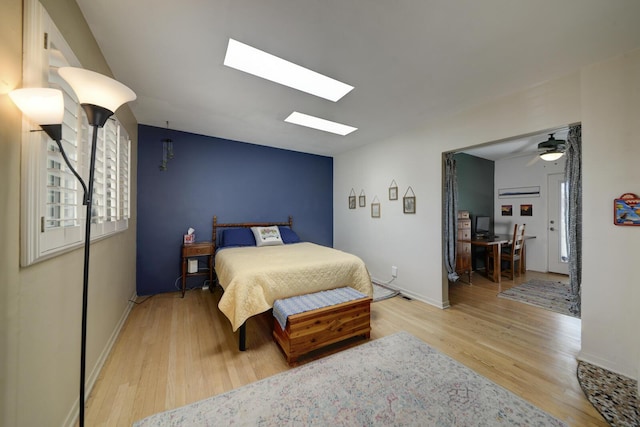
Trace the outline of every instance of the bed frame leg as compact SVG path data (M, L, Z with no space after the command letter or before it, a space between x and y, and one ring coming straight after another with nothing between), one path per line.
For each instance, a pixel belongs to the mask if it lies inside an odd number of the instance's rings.
M239 331L239 351L245 351L246 349L246 322L240 326Z

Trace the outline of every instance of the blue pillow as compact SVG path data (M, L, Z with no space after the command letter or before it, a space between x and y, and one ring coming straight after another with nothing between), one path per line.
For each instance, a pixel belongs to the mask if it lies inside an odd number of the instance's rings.
M279 227L280 234L283 242L286 244L293 243L297 243L301 241L299 237L294 231L289 228L285 227Z
M222 234L220 248L228 247L256 246L256 242L253 234L250 228L232 228L223 230Z

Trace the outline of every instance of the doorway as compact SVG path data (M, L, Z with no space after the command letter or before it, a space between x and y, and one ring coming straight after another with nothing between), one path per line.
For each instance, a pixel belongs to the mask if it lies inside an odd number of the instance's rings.
M568 205L568 186L565 179L564 174L549 174L548 179L548 228L547 232L548 242L547 248L548 256L548 272L569 275L569 258L567 236L567 215L566 208Z

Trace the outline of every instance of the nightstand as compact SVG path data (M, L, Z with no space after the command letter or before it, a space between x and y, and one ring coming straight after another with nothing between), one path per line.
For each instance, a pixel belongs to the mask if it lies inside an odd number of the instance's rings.
M214 246L212 242L195 242L193 243L187 243L182 245L182 297L184 297L186 288L186 278L192 276L205 275L209 275L209 286L213 286L213 264ZM208 257L208 271L200 271L193 273L187 273L187 262L188 258L199 257L204 257L204 256Z

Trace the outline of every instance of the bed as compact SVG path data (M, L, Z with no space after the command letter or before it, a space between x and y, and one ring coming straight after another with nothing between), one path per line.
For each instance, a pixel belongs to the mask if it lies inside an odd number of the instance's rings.
M218 305L220 310L229 320L234 331L239 330L239 350L246 350L246 319L271 309L276 300L325 290L349 286L369 296L373 296L373 291L370 276L363 261L357 256L338 250L308 242L302 242L292 229L293 221L291 216L287 222L253 223L219 223L214 215L212 237L215 247L214 265L218 283L223 288L223 294Z

